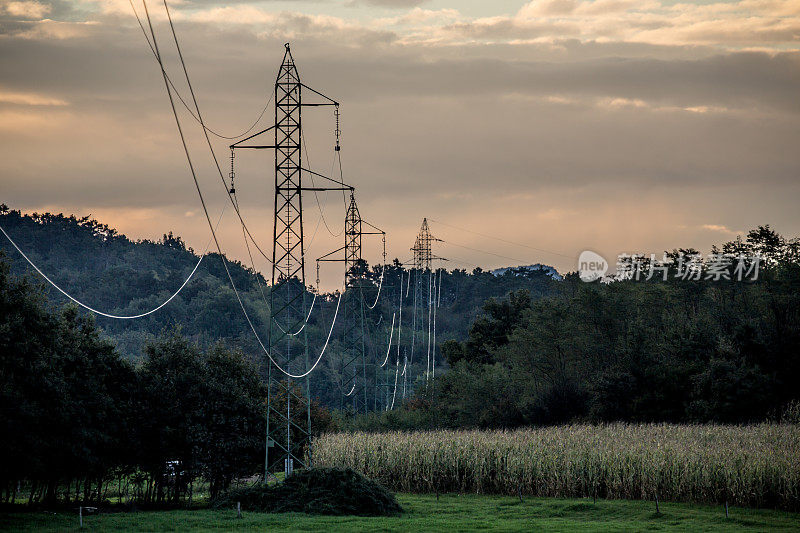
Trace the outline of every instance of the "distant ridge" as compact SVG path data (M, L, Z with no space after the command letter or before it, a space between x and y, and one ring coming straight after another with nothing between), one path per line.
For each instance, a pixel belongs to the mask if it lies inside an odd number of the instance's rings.
M553 279L559 281L563 280L563 276L552 266L537 263L537 264L521 266L500 268L490 271L496 276L501 276L510 271L516 275L524 275L530 272L542 271Z

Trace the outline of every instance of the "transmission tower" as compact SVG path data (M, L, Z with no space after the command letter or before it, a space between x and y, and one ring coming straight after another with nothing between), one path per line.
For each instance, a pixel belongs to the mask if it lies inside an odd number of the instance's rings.
M317 259L318 279L320 262L344 262L345 270L345 292L342 304L342 311L345 325L343 333L344 357L341 368L340 385L342 392L341 408L349 407L354 414L367 412L370 407L368 399L368 375L372 380L374 362L368 362L365 331L366 327L364 290L374 285L367 277L367 266L362 257L362 236L367 235L381 235L383 239L385 264L385 232L363 220L358 209L354 194L351 190L350 200L345 219L344 246L333 251ZM364 231L364 225L369 227L370 231ZM342 258L337 257L343 252Z
M352 190L349 186L303 167L301 145L303 137L301 116L303 107L335 106L338 111L338 102L307 86L301 82L288 42L275 84L275 121L273 125L230 146L232 150L245 148L274 150L275 180L272 266L270 301L270 318L267 347L277 364L293 374L302 374L309 367L309 349L306 329L302 327L307 318L308 294L305 275L303 217L303 191ZM283 463L284 472L289 476L295 465L305 466L304 452L311 434L311 410L309 377L305 377L295 382L270 364L268 368L267 425L264 480ZM335 187L305 187L302 179L309 173L335 183ZM274 145L249 145L241 144L270 131L274 133ZM302 102L303 88L322 98L323 102Z
M412 270L408 275L414 277L414 287L411 341L410 354L406 371L403 376L403 388L402 399L406 398L409 371L414 362L414 351L417 334L417 322L418 308L422 302L423 291L421 289L422 274L432 272L432 261L436 259L445 260L443 258L433 255L431 242L441 242L441 240L431 235L430 229L426 218L424 218L419 232L415 240L414 246L410 249L413 253L412 264ZM431 296L429 283L428 302Z
M436 238L431 235L428 223L424 217L420 231L411 250L413 253L413 267L418 270L422 271L431 270L433 259L442 259L432 255L431 241L442 241Z

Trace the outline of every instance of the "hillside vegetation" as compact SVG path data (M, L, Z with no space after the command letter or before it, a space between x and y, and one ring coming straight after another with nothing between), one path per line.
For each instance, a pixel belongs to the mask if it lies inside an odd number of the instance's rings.
M667 281L660 278L587 283L568 275L551 294L536 299L524 291L513 292L505 298L488 300L464 341L442 337L441 352L451 368L417 390L403 409L354 419L350 429L375 430L453 428L506 428L588 421L749 423L780 418L797 421L796 401L800 400L800 257L799 241L784 238L765 226L750 232L746 239L724 244L721 252L762 256L758 280L737 281L729 265L729 279L707 279L707 263L699 280L678 278L675 265L669 267Z
M108 226L90 218L47 213L24 214L0 204L0 224L35 263L54 281L73 296L99 310L116 315L133 315L156 307L177 290L201 257L178 236L167 232L159 241L132 240ZM116 320L95 316L96 324L114 343L118 352L127 359L135 360L143 358L146 344L155 340L165 328L180 327L182 335L205 349L221 342L244 353L265 373L265 357L242 313L218 254L207 253L193 278L174 300L154 314L135 320ZM509 272L501 277L477 269L472 272L457 270L440 272L441 294L437 325L439 338L463 339L485 300L493 296L500 297L512 290L527 289L533 297L549 294L557 284L545 271ZM397 314L401 275L408 297L404 299L402 349L410 352L414 287L427 292L430 274L405 270L396 260L383 271L383 266L362 264L363 275L373 286L364 292L365 300L374 301L383 274L380 299L375 309L366 311L367 344L370 360L380 361L385 351L393 314ZM238 262L224 258L255 328L265 342L269 319L269 288L261 274ZM343 358L344 319L335 324L329 347L318 371L311 375L312 395L333 408L341 406L340 369ZM306 330L312 354L320 351L326 340L337 303L334 294L322 294L317 299ZM13 276L30 275L32 284L44 283L1 235L0 248ZM43 285L50 307L60 306L69 301L49 285ZM420 342L427 334L427 324L418 310L415 351L420 352ZM412 361L409 374L417 375L425 369L425 356ZM445 360L437 356L440 368L446 368ZM307 302L313 297L310 287ZM413 284L408 292L409 278Z

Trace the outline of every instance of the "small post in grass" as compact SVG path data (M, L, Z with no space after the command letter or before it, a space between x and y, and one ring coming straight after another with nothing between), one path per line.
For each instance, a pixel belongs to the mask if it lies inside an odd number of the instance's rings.
M80 528L83 528L83 511L85 508L88 513L93 513L97 512L98 507L91 507L79 506L79 524Z
M656 492L655 496L656 512L657 516L658 515L662 514L660 512L658 495Z
M241 502L239 501L237 501L237 518L242 518L241 509Z
M523 504L523 499L522 495L521 484L518 484L518 496L521 504L522 502Z
M728 503L727 498L724 503L726 518L726 519L729 518L729 514Z

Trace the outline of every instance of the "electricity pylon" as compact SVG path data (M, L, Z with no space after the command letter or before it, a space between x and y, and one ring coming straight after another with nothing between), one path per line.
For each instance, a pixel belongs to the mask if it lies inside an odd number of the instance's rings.
M305 275L303 217L303 191L352 190L349 186L303 167L301 152L303 139L302 128L302 108L309 106L335 106L338 112L338 102L307 86L301 82L288 42L275 84L275 121L273 125L231 145L231 149L274 149L275 180L272 269L270 297L270 317L267 347L275 362L288 372L295 375L303 374L309 367L309 346L304 322L308 312L308 294ZM291 378L268 364L267 429L265 452L265 483L270 472L275 471L283 458L284 473L291 474L295 464L305 467L304 451L311 434L311 411L309 378L305 375L296 386ZM309 173L335 183L335 187L304 187L303 179ZM241 144L270 131L274 132L274 145L247 145ZM303 88L323 98L323 102L302 102Z
M403 391L402 396L405 400L407 390L408 372L414 362L414 351L416 338L417 322L417 313L418 303L422 303L421 299L422 295L420 290L421 274L428 272L432 272L432 261L435 259L445 260L443 258L433 255L431 243L435 241L441 242L441 240L431 235L428 223L426 218L424 218L419 232L415 240L414 246L410 249L413 253L412 266L412 270L409 274L415 278L414 287L412 325L412 335L410 351L410 356L407 362L406 371L403 376ZM429 288L428 301L430 301L430 283Z
M431 242L436 241L441 242L441 239L436 238L431 235L428 223L424 217L419 234L416 238L414 246L410 249L413 253L413 268L423 271L432 269L432 259L443 259L432 254Z
M342 310L345 327L343 333L344 357L341 369L340 384L342 395L340 408L350 407L354 414L367 412L369 408L367 378L372 379L374 362L368 362L365 343L365 312L364 289L373 286L367 277L367 266L362 257L362 235L383 235L385 263L385 232L363 220L358 209L354 194L351 190L350 200L345 219L344 246L326 254L316 260L319 273L319 262L344 262L345 270L345 292L342 303ZM363 225L369 226L370 231L364 231ZM338 254L343 252L342 258L337 258Z

